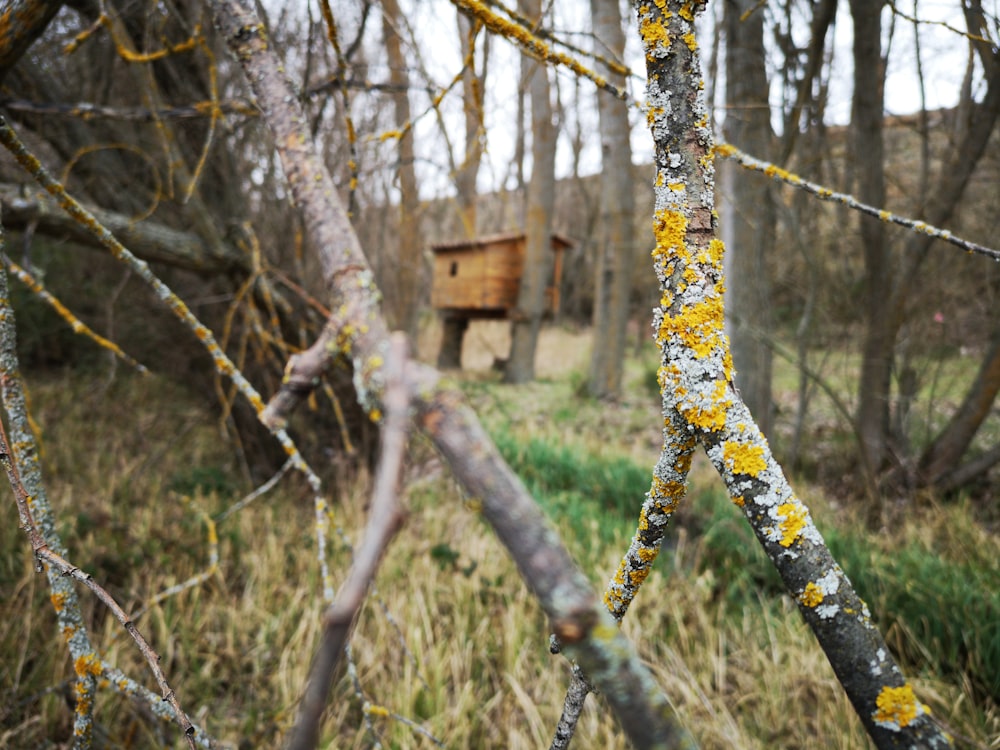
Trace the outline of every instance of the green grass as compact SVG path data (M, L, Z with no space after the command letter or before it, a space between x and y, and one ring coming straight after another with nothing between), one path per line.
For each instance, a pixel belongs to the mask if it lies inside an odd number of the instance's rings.
M859 526L842 529L826 522L827 537L832 553L849 574L862 597L868 602L884 632L888 632L899 655L913 667L946 677L969 681L980 698L1000 702L1000 590L994 585L1000 578L1000 543L975 529L968 519L952 517L950 522L964 522L979 551L976 561L948 560L918 541L897 540L889 546ZM628 459L591 455L573 445L553 444L537 439L519 441L500 431L495 440L504 456L553 519L578 540L585 539L595 525L602 543L612 546L633 529L635 512L649 484L649 471ZM696 573L713 572L718 595L726 598L736 611L753 604L759 596L781 597L784 593L779 577L763 556L747 524L720 491L701 492L696 507L680 511L696 516L694 523L702 529Z

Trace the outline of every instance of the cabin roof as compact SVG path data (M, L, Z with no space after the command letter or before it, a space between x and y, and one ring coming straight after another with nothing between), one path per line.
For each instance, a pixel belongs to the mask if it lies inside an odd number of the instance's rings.
M472 250L489 245L521 240L526 236L523 232L513 232L511 233L499 233L475 238L435 243L431 245L431 249L434 253L448 251L452 252ZM565 250L574 246L574 242L564 235L552 232L553 250Z

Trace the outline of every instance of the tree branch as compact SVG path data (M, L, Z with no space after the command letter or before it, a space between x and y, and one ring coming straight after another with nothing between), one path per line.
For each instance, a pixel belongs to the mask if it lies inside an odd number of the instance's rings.
M0 82L35 40L40 36L63 5L63 0L8 0L0 11Z
M659 371L667 436L677 445L693 438L701 443L782 579L814 633L865 728L879 749L907 747L942 748L952 745L905 680L852 584L831 556L804 503L794 493L733 383L733 364L723 326L723 244L718 239L713 194L712 136L701 90L701 71L691 3L672 0L660 5L634 0L645 45L650 123L656 150L654 261L663 294L654 320L663 361ZM663 481L673 481L672 474L658 475Z
M234 245L225 246L222 254L218 253L215 246L204 242L197 234L173 229L162 224L149 221L135 222L131 217L91 206L92 215L122 242L144 260L161 263L207 275L215 275L236 270L250 273L249 256ZM96 247L104 246L90 229L68 214L53 197L45 193L25 191L22 187L13 185L0 185L0 198L6 229L21 230L34 225L37 232L54 237L67 238L84 245Z
M320 719L326 706L333 677L339 665L362 603L386 548L402 523L403 513L398 501L409 422L408 412L410 399L406 380L407 346L406 337L398 333L393 335L386 365L385 415L382 433L382 449L375 480L369 518L363 541L356 551L350 571L336 598L324 615L324 629L320 645L313 663L300 707L299 715L288 745L288 750L311 750L317 745Z

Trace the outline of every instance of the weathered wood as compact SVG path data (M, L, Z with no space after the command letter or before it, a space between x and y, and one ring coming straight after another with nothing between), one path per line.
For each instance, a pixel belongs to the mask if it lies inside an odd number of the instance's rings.
M431 299L433 308L458 313L468 318L487 318L506 317L516 308L521 278L524 271L525 239L524 234L505 234L485 237L465 242L443 243L432 246L434 260ZM546 292L546 313L552 315L558 314L563 251L572 246L570 241L560 235L552 235L552 248L554 255L553 269Z

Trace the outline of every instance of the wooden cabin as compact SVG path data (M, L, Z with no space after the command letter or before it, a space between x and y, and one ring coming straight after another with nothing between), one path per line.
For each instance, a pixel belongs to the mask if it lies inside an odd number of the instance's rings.
M453 318L458 317L469 319L492 318L506 318L516 306L524 264L526 238L523 233L493 235L480 238L432 245L434 260L431 296L432 306ZM546 312L552 316L558 313L560 301L559 292L564 252L573 245L567 238L553 233L551 242L554 255L551 275L546 291Z

